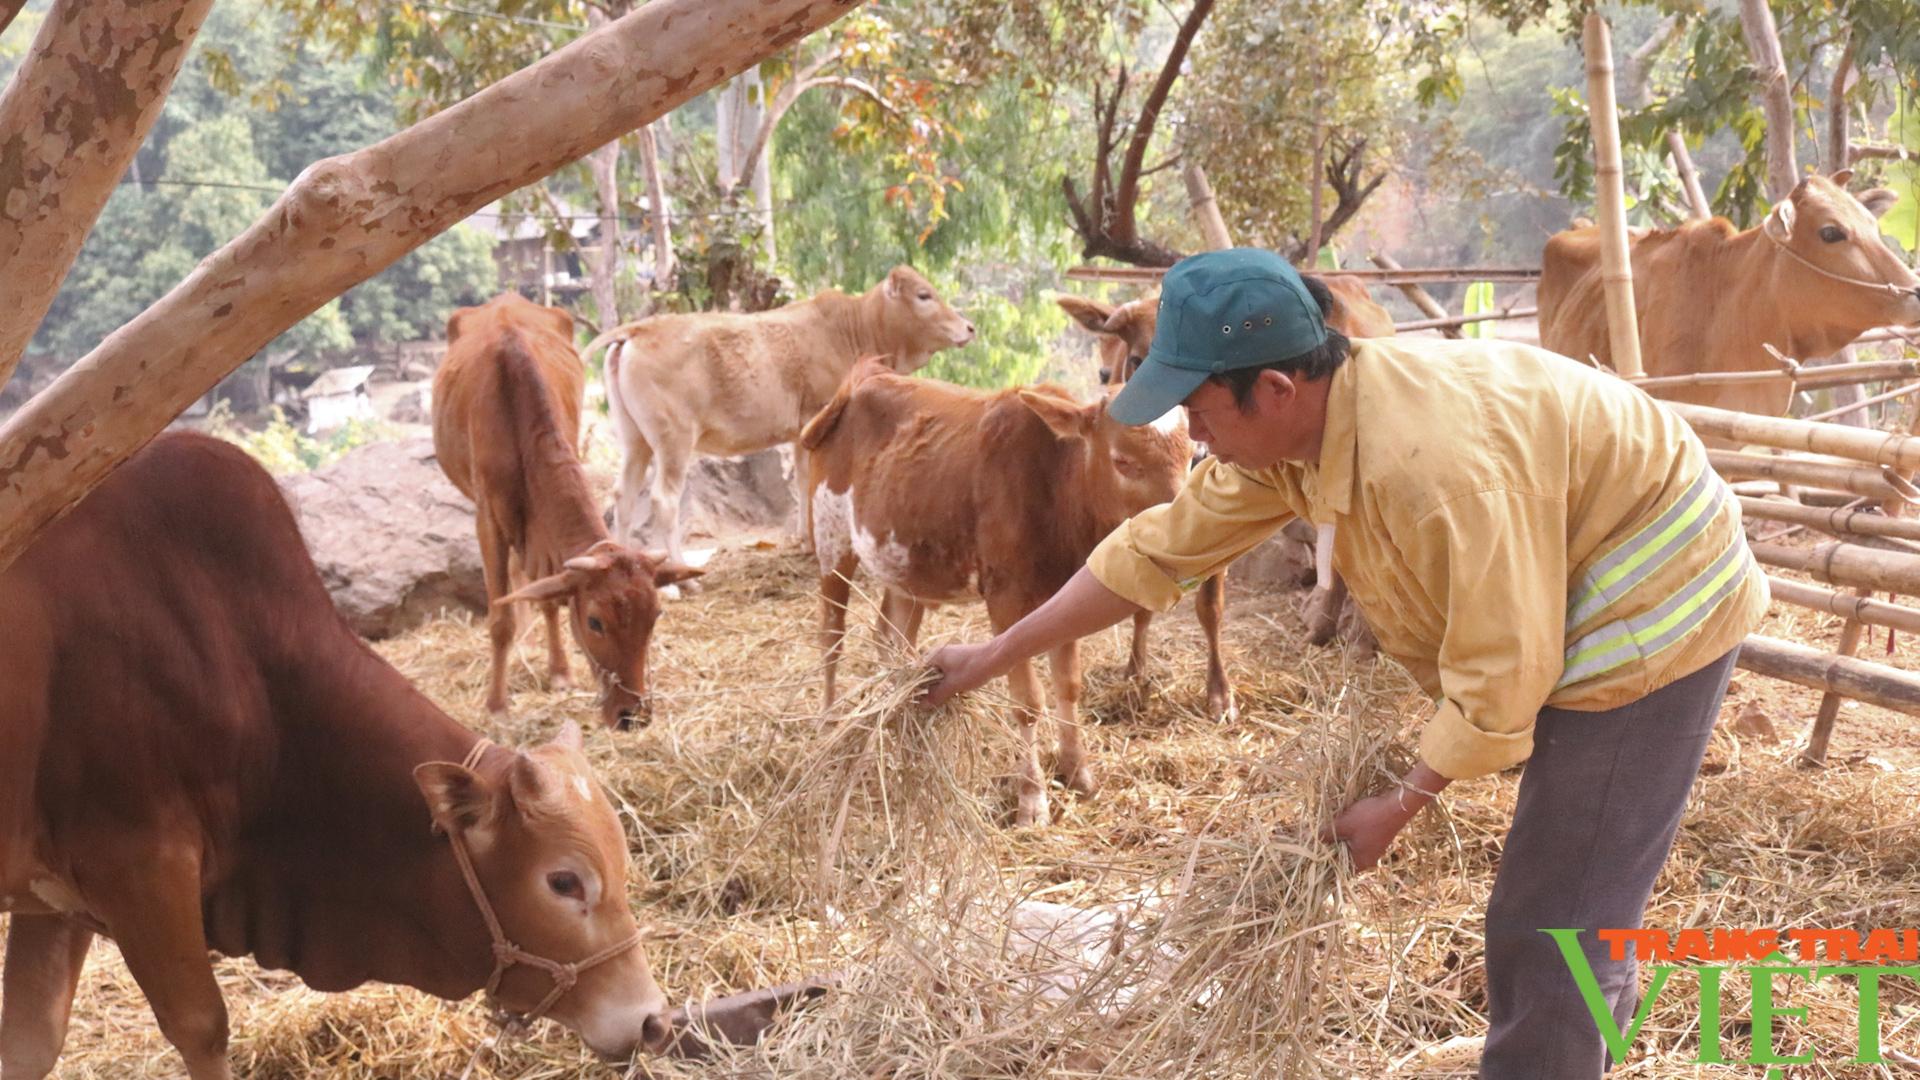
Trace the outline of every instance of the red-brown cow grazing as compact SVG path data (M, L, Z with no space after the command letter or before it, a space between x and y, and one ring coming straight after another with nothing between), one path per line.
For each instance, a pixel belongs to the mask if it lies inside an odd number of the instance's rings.
M1881 239L1876 218L1898 201L1895 192L1877 188L1855 197L1846 190L1852 171L1843 169L1829 177L1807 176L1757 227L1740 232L1720 217L1660 231L1635 230L1630 240L1634 294L1645 373L1654 376L1709 372L1777 370L1765 346L1804 361L1839 351L1861 333L1880 324L1920 324L1920 279ZM1612 363L1604 299L1598 230L1591 226L1557 233L1547 241L1538 293L1541 346L1577 359ZM1657 396L1764 414L1785 413L1792 388L1783 380L1758 384L1663 388Z
M166 434L135 456L0 575L0 907L11 912L0 1012L0 1068L8 1080L38 1080L57 1060L86 950L95 933L110 935L194 1080L229 1077L227 1016L207 950L293 971L315 990L341 991L368 981L405 984L451 1000L482 990L495 966L494 942L443 831L462 839L507 937L537 958L572 963L635 939L624 833L580 753L577 727L550 744L521 753L481 744L359 640L334 608L273 480L238 449L199 435ZM637 944L587 969L548 1011L602 1053L622 1055L665 1039L664 999ZM497 996L509 1010L534 1010L554 985L546 971L519 963L505 971Z
M476 505L476 524L490 599L489 628L493 651L487 708L497 715L506 712L508 654L516 637L514 602L539 602L546 618L550 677L554 686L565 686L570 669L559 631L558 608L568 605L572 632L601 678L603 722L626 730L637 714L645 722L652 712L647 680L648 646L661 608L657 588L696 576L701 572L618 544L609 537L576 452L586 373L572 345L572 317L509 292L480 307L459 309L448 319L448 353L433 382L433 428L437 459L446 474ZM535 579L514 590L516 572Z
M883 620L911 645L927 607L980 595L996 630L1004 629L1043 603L1080 568L1099 541L1132 514L1174 497L1192 451L1180 412L1160 426L1124 427L1107 416L1105 399L1084 406L1052 386L984 393L894 374L878 359L860 361L836 396L801 432L810 456L814 543L820 565L827 702L832 701L852 575L862 566L886 589ZM1080 739L1076 708L1081 689L1077 644L1049 654L1060 743L1056 771L1074 791L1090 795L1097 785ZM1036 673L1025 661L1008 676L1026 734L1016 820L1021 825L1047 821L1047 794L1038 767L1035 726L1045 710Z

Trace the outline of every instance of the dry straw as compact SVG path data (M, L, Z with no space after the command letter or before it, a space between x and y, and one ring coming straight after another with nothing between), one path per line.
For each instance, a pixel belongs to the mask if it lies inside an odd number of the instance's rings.
M1092 800L1054 790L1055 820L1042 830L1009 826L1019 736L1003 697L986 693L930 717L910 706L918 664L851 637L841 706L820 709L813 578L805 558L753 550L717 558L706 592L669 606L655 641L661 718L643 733L589 732L588 751L628 825L636 868L630 890L661 985L680 1003L839 971L842 988L775 1028L764 1043L706 1063L648 1062L657 1077L1394 1077L1471 1075L1428 1050L1486 1030L1480 928L1517 782L1514 773L1450 787L1441 813L1423 812L1379 870L1352 875L1317 837L1330 814L1404 765L1427 704L1395 666L1303 646L1291 596L1235 590L1226 643L1242 717L1221 725L1203 716L1204 645L1184 613L1156 622L1151 680L1137 687L1120 676L1126 643L1117 632L1089 639L1088 738L1103 784ZM1913 926L1920 887L1920 753L1905 721L1865 707L1847 711L1827 770L1796 769L1791 745L1736 717L1759 708L1784 730L1811 713L1816 695L1743 675L1647 917L1653 926ZM489 1030L478 1002L448 1004L395 987L324 996L244 962L221 963L239 1076L440 1079L457 1074ZM453 713L504 744L550 738L564 720L592 718L590 695L542 689L536 641L520 649L511 722L485 721L485 631L468 619L443 619L381 650ZM182 1076L112 945L96 945L59 1077ZM1785 986L1781 1004L1810 1012L1782 1025L1781 1052L1819 1055L1798 1077L1894 1077L1898 1054L1920 1055L1920 991L1898 979L1882 986L1886 1065L1852 1065L1855 987L1839 979ZM1762 1071L1694 1069L1696 984L1677 977L1656 1005L1625 1077L1752 1076ZM531 1040L502 1047L481 1074L510 1078L641 1076L636 1063L598 1063L564 1030L542 1024ZM929 618L928 639L979 639L987 631L979 611L958 608ZM1747 983L1731 980L1722 1013L1729 1053L1746 1053ZM1826 616L1778 611L1763 632L1817 642L1832 635ZM1920 667L1904 635L1898 663Z

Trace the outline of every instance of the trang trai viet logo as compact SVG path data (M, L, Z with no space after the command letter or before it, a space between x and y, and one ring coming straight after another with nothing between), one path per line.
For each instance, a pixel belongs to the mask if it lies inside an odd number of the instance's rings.
M1581 930L1543 929L1554 939L1614 1061L1624 1061L1663 990L1670 996L1694 990L1684 982L1697 980L1699 1052L1694 1063L1779 1066L1848 1059L1861 1064L1882 1064L1880 1005L1883 980L1903 978L1920 985L1920 929L1835 930L1831 929L1713 929L1667 931L1656 929L1600 929L1596 937L1613 960L1625 959L1630 951L1653 975L1626 1031L1621 1031L1581 945ZM1857 1035L1853 1047L1818 1045L1794 1057L1776 1050L1776 1040L1787 1041L1781 1021L1807 1020L1807 1006L1780 1006L1777 999L1797 981L1809 985L1840 976L1850 978L1857 987ZM1751 1037L1748 1056L1731 1056L1722 1041L1722 1001L1725 991L1742 979L1749 984ZM1680 972L1692 977L1668 990L1669 979ZM1766 1077L1784 1077L1784 1070L1770 1067Z

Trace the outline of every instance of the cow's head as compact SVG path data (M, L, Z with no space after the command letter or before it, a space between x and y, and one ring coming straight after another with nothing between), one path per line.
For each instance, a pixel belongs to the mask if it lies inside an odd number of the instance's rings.
M1057 302L1079 325L1098 336L1099 380L1101 385L1123 385L1144 359L1151 345L1157 324L1158 290L1148 295L1117 306L1082 297L1069 295L1058 297Z
M1108 415L1107 405L1117 388L1090 404L1081 405L1056 387L1021 388L1017 393L1022 403L1044 421L1056 436L1082 449L1091 503L1101 515L1123 518L1172 499L1182 484L1193 451L1182 410L1175 409L1151 425L1125 426Z
M651 635L661 609L658 589L704 573L659 555L637 551L609 540L597 543L587 553L568 560L559 573L534 581L494 602L498 605L522 601L567 603L573 635L594 666L602 684L602 719L607 726L627 731L636 721L643 725L651 720L652 705L647 682L647 660Z
M574 340L575 327L571 314L563 309L539 305L515 292L505 292L479 307L458 308L449 316L446 329L448 345L459 339L471 321L485 313L490 313L527 329L553 334L571 346Z
M909 266L895 267L875 290L879 304L877 351L894 354L894 367L902 373L910 373L925 364L932 354L947 348L965 346L973 340L976 332L973 324L941 299L926 278Z
M638 930L627 896L629 866L627 841L612 806L582 755L580 729L569 722L554 743L512 754L504 769L484 758L476 770L446 762L423 763L413 771L438 830L455 835L467 846L480 884L506 938L528 954L559 963L582 961L633 938ZM579 1033L588 1046L604 1056L624 1058L639 1048L660 1049L670 1034L664 1015L667 1003L652 974L642 946L635 946L581 971L577 983L554 1002L546 1015ZM550 975L539 967L517 964L506 969L497 992L505 1009L523 1014L533 1011L555 986Z
M1845 189L1852 171L1843 169L1826 178L1816 175L1802 179L1787 198L1776 204L1761 226L1768 236L1799 258L1783 260L1783 271L1789 280L1807 283L1803 296L1785 298L1785 302L1822 309L1865 327L1883 323L1920 323L1920 279L1883 240L1876 219L1897 202L1898 194L1885 188L1862 192L1857 198Z

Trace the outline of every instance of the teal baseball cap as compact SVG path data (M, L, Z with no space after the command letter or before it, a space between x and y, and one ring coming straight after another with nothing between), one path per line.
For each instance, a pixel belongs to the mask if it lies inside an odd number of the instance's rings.
M1155 334L1147 356L1108 406L1111 417L1125 425L1150 424L1179 405L1210 376L1232 370L1261 366L1299 356L1322 345L1328 338L1321 311L1296 269L1281 256L1263 249L1239 248L1195 254L1176 263L1163 278Z

